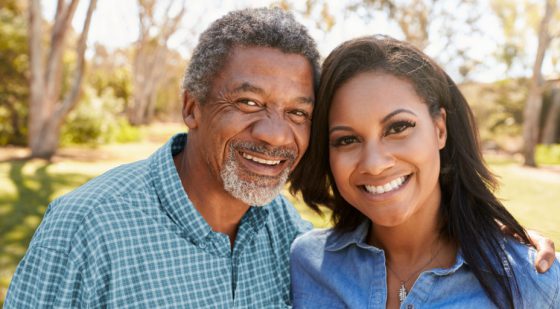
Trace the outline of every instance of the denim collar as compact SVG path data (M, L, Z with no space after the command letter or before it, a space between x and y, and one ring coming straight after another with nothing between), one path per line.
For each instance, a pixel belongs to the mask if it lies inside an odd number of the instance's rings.
M346 232L335 232L332 230L328 236L325 248L326 251L339 251L344 249L349 246L354 245L363 249L378 253L383 253L383 250L374 246L367 244L366 239L370 226L371 222L367 220L359 225L356 229ZM443 276L451 274L459 270L462 266L466 264L461 251L459 248L454 265L448 268L437 268L429 270L428 272L438 276Z
M337 232L333 230L328 237L325 246L325 250L330 251L339 251L349 246L354 244L359 247L362 248L381 252L382 250L376 247L370 245L366 243L366 238L369 230L370 224L370 220L365 220L355 229L351 231L343 232Z

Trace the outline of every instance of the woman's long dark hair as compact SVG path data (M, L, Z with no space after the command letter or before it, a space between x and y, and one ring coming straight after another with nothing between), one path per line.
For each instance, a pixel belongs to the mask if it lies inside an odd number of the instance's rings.
M526 232L493 194L498 183L485 165L479 148L478 133L472 112L456 84L434 61L410 44L383 36L369 36L348 41L334 49L324 62L316 104L314 108L310 144L307 151L290 178L292 193L301 192L304 200L310 208L320 213L319 205L324 205L331 209L334 228L339 231L353 230L367 218L343 198L336 187L329 164L328 125L329 112L334 94L347 81L363 72L380 72L392 75L412 83L416 92L427 105L432 116L437 115L442 107L446 110L447 139L445 147L440 151L441 161L439 181L442 193L440 216L440 235L457 243L465 261L484 289L488 297L499 307L514 308L514 299L520 295L517 283L504 249L501 244L502 235L498 221L521 238L523 242L530 243Z

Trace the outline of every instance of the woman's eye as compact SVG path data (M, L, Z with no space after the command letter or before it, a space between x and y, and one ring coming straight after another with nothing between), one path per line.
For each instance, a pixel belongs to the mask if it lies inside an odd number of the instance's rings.
M409 121L398 121L396 122L391 124L386 131L385 134L386 135L398 134L404 131L409 128L414 127L415 127L415 122Z
M358 141L358 139L354 136L343 136L333 140L331 143L332 146L337 147L349 145L354 143Z

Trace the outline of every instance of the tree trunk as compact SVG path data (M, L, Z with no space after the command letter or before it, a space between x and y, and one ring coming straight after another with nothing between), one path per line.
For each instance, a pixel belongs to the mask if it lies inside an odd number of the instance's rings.
M542 87L543 83L542 76L542 66L546 51L550 43L551 38L548 29L549 24L555 9L555 0L546 0L545 11L539 27L538 42L538 46L532 74L527 102L524 111L523 135L524 141L524 148L523 152L524 158L524 165L529 166L536 167L535 156L535 149L538 142L539 126L539 118L542 106Z
M42 21L40 4L39 0L32 0L29 7L29 21L30 59L31 75L30 90L29 127L29 146L31 150L31 157L50 159L56 151L59 144L60 130L65 117L78 102L85 66L85 54L87 38L89 32L92 16L95 9L97 0L90 0L82 31L78 41L77 52L77 65L70 84L70 90L62 97L61 91L63 82L62 77L62 59L68 30L79 0L71 0L69 4L61 0L58 1L51 37L46 65L43 61L43 53L41 42L43 33L41 25Z
M542 92L539 88L541 87L537 85L536 86L532 85L530 89L529 94L525 108L524 115L523 135L524 141L524 149L523 153L524 159L524 165L529 166L536 167L535 154L535 149L538 142L539 121L539 117L542 105Z
M552 90L551 100L551 104L549 109L547 113L547 117L545 122L545 126L543 132L543 137L542 142L545 144L552 144L556 142L557 138L558 123L560 119L560 86Z

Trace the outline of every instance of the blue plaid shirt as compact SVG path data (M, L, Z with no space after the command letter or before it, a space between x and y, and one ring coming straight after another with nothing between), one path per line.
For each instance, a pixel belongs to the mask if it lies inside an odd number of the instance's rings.
M93 180L71 193L56 200L50 205L23 259L19 264L8 291L4 308L84 308L285 308L290 306L289 250L291 242L299 234L311 228L310 224L302 220L286 199L280 196L265 207L251 207L241 221L232 251L228 235L214 232L194 207L184 191L171 156L182 151L186 138L186 133L174 137L148 159L116 168Z

